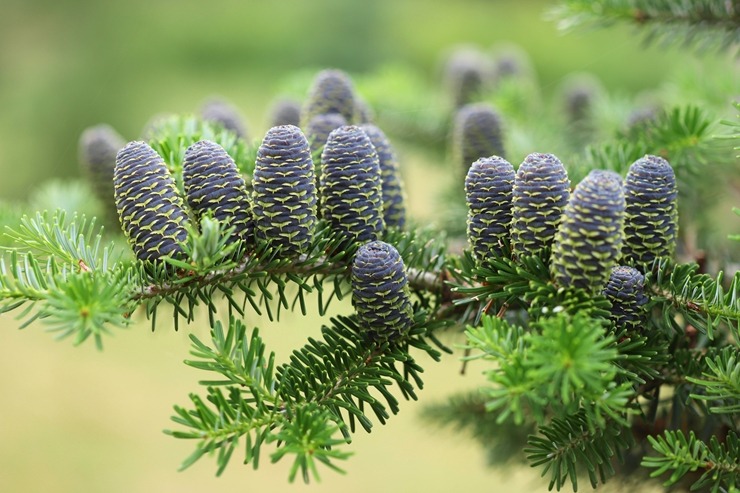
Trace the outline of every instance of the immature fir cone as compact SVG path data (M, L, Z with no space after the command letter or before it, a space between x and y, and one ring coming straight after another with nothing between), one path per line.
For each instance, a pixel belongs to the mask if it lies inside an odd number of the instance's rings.
M443 77L445 86L450 95L454 107L459 108L466 104L476 101L491 82L492 76L492 63L483 53L472 47L464 46L457 49L451 53L445 64Z
M321 214L335 231L339 231L347 239L362 243L378 239L384 228L383 216L382 183L378 155L368 136L359 126L343 126L331 132L322 153L320 178Z
M303 108L301 121L306 125L314 117L320 114L337 113L343 116L348 123L354 122L355 106L355 89L349 76L344 71L333 69L327 69L318 73L314 80Z
M455 162L462 173L466 173L473 162L483 157L495 156L506 157L503 146L501 120L499 116L491 106L485 103L477 103L464 106L456 113L453 125L452 145Z
M620 253L623 237L622 229L624 220L625 199L620 176L611 171L593 170L576 188L564 210L564 217L556 234L551 259L551 271L556 282L562 286L571 286L581 288L594 292L601 291L605 285Z
M360 126L370 139L377 152L380 166L382 184L383 214L385 226L403 228L406 220L405 195L403 183L396 154L385 134L376 126L372 124L364 124Z
M255 220L255 233L258 239L265 240L280 248L283 255L287 257L293 257L305 252L309 246L312 239L316 222L316 193L314 168L308 143L304 135L298 127L287 125L270 128L258 150L253 178L253 209Z
M293 125L299 127L300 125L300 118L301 106L298 101L290 99L281 99L276 101L275 101L269 111L269 126L270 128L281 125Z
M644 291L644 277L637 269L626 266L618 266L613 268L603 293L612 304L611 317L617 327L632 329L637 327L644 318L642 306L647 303L648 299Z
M402 258L393 246L381 241L374 241L361 246L358 250L353 261L351 282L352 286L352 303L357 312L361 326L366 329L373 340L392 341L406 334L413 323L413 310L410 301L407 276Z
M184 188L188 204L198 220L204 214L210 212L214 218L236 228L228 242L253 243L252 238L254 223L246 186L233 160L220 145L210 141L200 141L191 145L185 153L183 165L183 176Z
M513 253L517 255L533 254L551 245L562 218L563 210L570 196L570 182L566 171L561 161L555 156L551 154L532 153L526 157L518 169L514 183L511 234L511 244Z
M246 139L247 135L246 125L243 118L236 107L225 101L218 99L211 99L205 103L201 109L201 116L204 121L215 123L230 131L234 132L238 137Z
M145 142L135 141L127 144L117 155L114 176L115 201L122 228L128 239L137 258L148 261L158 261L164 256L176 257L182 254L180 243L184 242L187 236L186 225L188 219L174 181L163 159Z
M113 178L117 154L125 145L127 141L110 126L105 124L85 128L80 137L78 148L78 158L81 167L90 180L94 192L104 205L115 215L116 210L114 201Z
M676 243L678 227L677 218L677 191L675 174L669 162L659 156L647 155L631 165L624 182L626 206L624 231L625 235L622 253L626 262L632 261L642 266L649 264L658 256L673 256Z
M483 263L490 257L503 255L503 246L502 241L509 237L509 230L512 217L511 207L515 175L513 167L509 162L498 156L478 159L470 167L465 182L466 200L468 207L467 230L468 241L474 255L479 262Z
M306 134L311 150L312 154L321 151L325 145L329 135L335 129L348 124L347 120L341 115L336 113L323 114L315 115L306 126Z

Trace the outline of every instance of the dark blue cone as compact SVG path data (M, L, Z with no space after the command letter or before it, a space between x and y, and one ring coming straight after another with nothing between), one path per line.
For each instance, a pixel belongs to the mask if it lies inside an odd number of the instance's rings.
M564 211L564 217L557 231L551 256L551 271L555 281L562 286L571 286L585 289L591 292L599 292L603 289L620 254L622 246L625 200L620 176L613 172L600 170L594 170L577 186Z
M174 181L164 161L147 143L135 141L127 144L117 155L114 179L115 202L122 228L136 256L141 260L156 262L166 256L177 257L182 255L181 245L187 238L186 226L188 219Z
M616 266L612 271L603 293L608 298L612 305L611 312L611 318L618 328L636 329L645 318L644 306L648 300L644 288L644 276L636 268L625 266Z
M502 125L500 115L487 103L476 103L464 106L456 113L453 125L452 141L453 155L457 167L464 175L468 170L471 164L482 157L497 156L504 158L506 157L503 145Z
M352 304L357 312L360 323L373 340L394 341L405 335L413 324L413 312L410 300L406 270L403 261L398 252L393 246L381 241L373 241L360 247L355 256L352 267Z
M229 242L237 241L243 244L253 243L253 233L254 223L248 195L244 180L239 173L233 160L220 145L209 141L200 141L193 144L186 150L183 166L183 179L187 202L197 219L209 213L216 219L235 228Z
M533 153L527 156L517 171L513 191L513 213L511 229L511 240L512 252L516 255L531 255L551 246L562 217L564 208L570 196L570 181L562 162L552 154Z
M675 174L669 162L659 156L647 155L631 165L624 183L626 204L624 229L625 235L622 253L626 262L632 262L644 266L650 264L656 257L673 255L676 245L678 229L677 214L677 190Z
M382 181L383 215L386 227L404 228L406 219L405 192L396 154L385 134L376 126L372 124L364 124L360 126L369 137L378 155Z
M270 128L258 150L253 179L253 209L255 220L255 233L258 239L268 242L281 250L281 256L294 257L306 252L311 243L316 223L316 206L317 200L315 184L314 168L308 143L304 135L298 127L287 125Z
M477 159L470 167L465 182L466 200L468 207L467 230L468 241L474 255L478 262L485 263L486 259L501 256L503 252L503 242L508 239L512 215L511 207L515 175L513 167L509 162L498 156Z
M377 153L369 138L361 128L356 126L343 126L331 132L322 154L320 180L321 216L328 221L332 228L348 240L361 243L379 239L384 229L382 191L380 168Z

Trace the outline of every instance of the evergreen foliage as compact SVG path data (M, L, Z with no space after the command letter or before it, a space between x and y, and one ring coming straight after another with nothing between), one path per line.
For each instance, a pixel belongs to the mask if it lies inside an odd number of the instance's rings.
M22 328L37 320L77 345L91 338L101 349L106 335L146 315L156 330L170 320L173 327L207 317L211 337L192 336L188 366L209 373L174 411L169 435L195 444L183 468L209 455L221 474L239 448L245 464L292 461L288 479L319 479L322 466L340 472L354 434L384 423L423 387L423 365L452 351L442 343L444 330L464 332L465 360L481 365L488 382L480 389L425 408L425 418L473 431L495 463L511 459L515 452L549 479L549 489L576 488L585 478L594 488L639 463L655 477L668 473L667 486L686 481L695 489L726 492L738 490L740 387L740 274L722 266L715 273L695 261L683 221L694 221L702 191L737 167L736 158L737 122L726 121L724 140L716 139L722 109L698 101L672 106L639 123L604 129L598 106L582 94L572 98L573 120L588 120L595 130L569 140L558 125L565 116L532 111L541 95L527 70L504 56L492 61L479 52L475 61L451 59L440 93L454 87L461 109L426 104L432 91L410 73L388 71L360 83L361 97L346 72L326 69L315 78L303 106L302 125L273 125L258 146L245 142L239 128L194 117L168 117L147 128L147 142L135 141L121 147L111 178L120 224L131 250L104 244L102 229L83 215L56 212L27 214L14 223L15 208L0 208L2 222L10 225L0 261L0 312L16 311ZM687 43L698 43L710 29L725 46L737 41L737 12L732 2L613 1L601 2L564 1L560 13L572 24L630 19L668 40L667 30L692 34ZM453 148L449 176L459 185L443 205L458 213L458 228L419 227L406 213L399 161L384 132L437 151L447 143ZM310 301L322 318L333 301L350 300L352 312L323 321L320 336L311 337L282 363L245 319L253 312L278 321L285 310L308 314ZM82 136L83 161L97 162L96 139ZM525 158L517 171L504 157L504 146ZM99 161L105 173L113 143L96 134L107 147ZM334 129L317 127L323 117L340 123ZM460 167L466 172L464 201L459 189ZM538 138L553 148L533 153Z

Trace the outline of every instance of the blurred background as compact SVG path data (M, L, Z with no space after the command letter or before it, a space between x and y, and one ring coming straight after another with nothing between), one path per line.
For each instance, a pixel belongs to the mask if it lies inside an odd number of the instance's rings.
M0 27L0 201L24 202L44 180L78 178L77 142L84 127L107 122L129 140L138 139L146 122L155 114L196 112L205 100L216 94L233 103L244 115L250 136L259 140L267 129L267 112L274 97L305 91L305 75L327 67L343 68L359 81L393 67L410 71L431 86L439 83L443 55L454 45L470 42L484 49L511 42L528 53L542 94L554 93L573 72L590 72L610 92L628 99L673 84L701 84L702 74L733 69L726 57L644 47L632 29L621 27L563 35L546 15L553 2L529 0L294 0L260 1L130 0L126 2L3 0ZM36 324L20 332L11 315L0 318L0 492L155 491L159 492L234 491L265 488L275 491L427 491L527 491L544 488L536 473L525 466L503 470L487 468L483 453L471 438L436 428L419 419L420 404L404 403L401 414L369 435L357 435L345 477L325 470L323 484L287 485L287 463L271 467L266 459L258 472L240 465L236 456L222 478L214 478L214 462L206 458L185 472L177 472L178 463L190 453L192 445L164 436L173 403L184 404L200 375L180 364L187 356L189 332L207 333L206 323L184 327L177 334L163 325L153 334L145 321L109 339L102 353L89 344L75 349L67 342L57 343ZM399 151L415 218L426 221L445 176L440 167L425 168L426 152L404 144L399 135ZM421 394L422 404L481 383L480 368L469 368L467 377L459 375L460 365L456 355L437 365L427 362L427 387ZM280 357L318 331L318 319L288 317L287 321L262 329ZM728 97L717 104L732 115ZM429 100L428 105L444 105L443 101Z

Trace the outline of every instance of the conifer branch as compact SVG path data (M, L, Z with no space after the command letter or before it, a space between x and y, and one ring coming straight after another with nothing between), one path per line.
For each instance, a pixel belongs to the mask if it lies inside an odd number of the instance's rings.
M705 47L716 45L723 49L736 48L740 40L740 8L736 2L723 0L698 0L677 2L669 0L609 0L594 2L586 0L564 0L553 13L560 21L559 25L561 29L570 29L581 26L610 26L617 23L627 23L646 31L646 42L681 43L684 47L691 46Z
M642 466L654 469L650 477L656 477L672 470L671 476L664 482L665 486L673 485L689 472L702 472L700 478L692 484L692 489L707 488L711 491L734 491L740 483L740 440L734 431L730 431L723 440L713 435L708 444L697 438L692 430L687 437L681 429L674 431L667 431L661 436L648 436L648 440L658 455L645 457L642 462Z
M660 258L655 261L652 270L646 277L646 285L655 295L651 303L667 308L671 307L686 317L686 321L695 328L711 338L715 338L715 332L722 327L728 328L732 333L736 341L740 341L740 273L735 274L726 290L722 285L723 275L721 271L716 280L705 274L698 274L698 264L676 264L666 258ZM664 308L663 317L671 317L672 310Z

